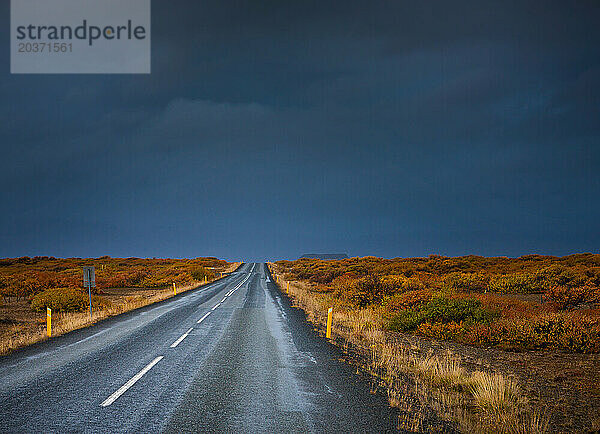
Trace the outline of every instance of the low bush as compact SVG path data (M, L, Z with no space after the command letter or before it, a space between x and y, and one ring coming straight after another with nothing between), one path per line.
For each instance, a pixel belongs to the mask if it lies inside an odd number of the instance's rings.
M444 289L450 292L483 292L487 291L489 281L489 277L482 273L451 273L444 279L443 288Z
M457 322L488 322L499 315L495 312L483 308L480 300L467 298L465 299L454 299L443 297L435 297L425 307L425 311L427 315L427 319L433 322L440 322L444 323Z
M414 291L426 289L424 284L419 278L415 277L410 277L405 279L402 285L403 292L404 291Z
M344 280L338 279L334 280L337 284L336 291L336 295L343 300L348 302L357 307L365 307L371 304L382 302L386 297L390 295L393 290L390 286L384 285L379 277L374 275L368 275L355 279L350 279Z
M201 266L193 268L189 272L189 276L190 274L191 278L197 281L203 281L205 278L210 279L214 278L214 273L210 270L209 270L202 266Z
M407 277L404 275L387 275L382 277L381 278L381 283L384 287L384 291L388 294L393 294L399 292L422 290L425 286L418 277Z
M424 323L441 323L445 324L452 323L489 323L492 319L496 318L498 314L483 307L480 300L472 299L453 299L440 296L433 298L419 309L412 309L399 312L390 319L389 328L393 330L404 331L412 331Z
M418 310L405 310L399 312L393 316L390 320L388 324L388 329L396 331L410 331L414 330L426 320L425 312Z
M434 295L430 290L424 289L420 290L415 290L393 295L386 303L386 306L389 311L394 312L401 310L412 309L420 306L430 301Z
M457 323L455 322L443 323L439 322L435 323L425 322L419 325L416 330L416 333L428 337L440 340L448 340L455 339L461 336L465 329L465 325L461 322Z
M468 344L492 346L515 351L528 350L551 349L582 353L594 353L600 351L600 320L583 316L573 316L568 313L551 313L542 315L536 318L522 319L505 319L489 324L474 324L465 329L457 339Z
M505 294L519 294L538 293L542 292L547 288L536 277L533 273L515 273L511 274L494 276L490 279L488 287L490 291Z
M560 310L572 309L580 305L588 303L594 303L600 301L600 293L599 289L589 284L581 286L573 287L558 285L553 287L545 293L546 299L552 302Z
M49 307L56 312L69 312L84 311L89 308L89 295L72 288L55 288L48 289L34 296L31 303L31 308L36 311L40 312L45 310ZM94 308L100 308L105 307L109 304L105 300L98 296L92 296L92 304Z

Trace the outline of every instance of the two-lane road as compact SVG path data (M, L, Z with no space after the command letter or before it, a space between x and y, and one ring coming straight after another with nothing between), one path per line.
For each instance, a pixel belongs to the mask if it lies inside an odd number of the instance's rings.
M92 327L67 334L0 359L0 431L5 432L376 432L396 431L397 413L388 406L384 398L370 393L368 383L354 374L352 368L338 361L340 354L335 348L316 336L299 311L291 307L270 280L265 264L244 264L231 276L201 288L181 294L175 298L104 321Z

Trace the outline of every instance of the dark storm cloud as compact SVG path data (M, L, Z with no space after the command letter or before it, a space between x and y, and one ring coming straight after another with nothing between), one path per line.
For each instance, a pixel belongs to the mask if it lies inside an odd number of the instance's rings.
M600 240L599 175L600 57L597 2L536 2L186 2L153 2L151 76L16 76L4 70L0 81L2 154L0 198L7 208L0 219L1 256L26 254L176 256L213 254L229 258L293 257L306 251L346 251L353 255L407 256L434 253L517 254L535 252L562 254L577 251L595 251ZM3 15L8 26L8 8L3 4Z

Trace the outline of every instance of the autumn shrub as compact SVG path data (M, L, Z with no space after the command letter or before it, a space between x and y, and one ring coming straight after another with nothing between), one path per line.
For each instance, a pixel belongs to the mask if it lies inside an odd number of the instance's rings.
M532 343L535 348L555 348L575 352L597 352L600 348L600 324L596 321L581 317L575 318L569 315L560 313L545 315L522 325L528 330L528 334L532 339Z
M577 287L584 286L589 278L586 274L579 269L571 268L555 264L544 268L535 273L536 279L540 282L540 286L547 290L555 286L560 286Z
M343 293L347 291L352 291L354 287L355 281L358 277L350 273L345 273L342 275L338 276L332 280L331 285L334 291L338 293L338 294ZM322 286L327 286L325 285L319 285Z
M397 313L389 320L388 325L388 329L395 331L410 331L414 330L427 319L425 314L426 313L420 310L405 310Z
M391 312L397 312L395 311L410 309L418 307L430 301L434 295L429 289L421 289L419 290L414 290L401 293L395 294L386 301L386 309Z
M57 312L69 312L84 311L89 308L89 295L72 288L54 288L48 289L34 296L31 303L31 308L36 311L44 311L48 307ZM98 296L93 296L92 301L93 307L99 308L109 305L105 300Z
M419 278L415 277L409 277L404 280L402 287L402 291L414 291L423 290L425 287L425 285Z
M498 316L498 313L484 308L480 300L468 298L469 299L458 299L442 297L435 297L430 302L425 305L424 309L427 315L427 319L433 322L441 322L445 323L454 322L489 322Z
M202 266L199 266L192 269L188 272L192 279L196 280L197 281L201 281L205 279L205 276L207 279L211 279L215 277L213 271L209 270Z
M458 340L470 344L488 346L494 346L512 351L553 349L571 352L588 353L594 353L600 351L600 319L581 316L574 317L568 313L546 313L535 318L523 319L504 319L488 324L474 324L465 329Z
M355 306L360 308L365 307L371 304L381 302L386 296L390 295L390 289L384 285L379 277L374 275L368 275L343 283L338 281L338 286L336 289L336 295L340 298L349 302Z
M421 290L425 288L424 284L417 276L409 277L402 275L385 275L380 278L381 280L381 284L384 288L385 294L393 294L399 292Z
M472 299L455 299L439 296L433 298L419 309L410 309L398 312L390 319L389 326L390 330L406 331L410 331L414 330L422 324L427 322L430 323L489 323L492 319L496 318L498 314L483 307L480 300Z
M129 286L136 287L149 275L149 271L145 269L137 269L127 274L124 280L125 286Z
M104 288L112 288L135 287L146 286L144 281L149 279L152 275L148 269L135 267L129 267L131 268L120 271L114 272L109 275L99 274L96 279L99 287Z
M493 292L508 294L517 294L538 293L543 292L544 287L532 273L512 273L512 274L492 276L488 285L488 289Z
M8 279L2 276L0 276L0 297L1 295L3 302L8 295L9 297L8 283Z
M580 305L588 303L597 303L600 299L600 292L598 288L593 286L590 284L586 284L581 286L572 286L558 285L551 288L545 293L546 299L552 302L558 309L563 310L572 309Z
M490 280L488 286L489 290L495 292L508 294L529 293L542 293L548 291L557 286L574 287L578 287L585 286L588 280L595 277L595 273L589 273L589 276L584 272L578 269L571 268L557 264L555 264L530 272L522 272L493 276Z
M438 322L431 323L429 322L424 322L418 325L416 329L416 333L428 337L440 340L448 340L455 339L464 333L465 325L461 322L458 323L453 321L448 323Z
M444 280L442 288L450 292L484 292L488 289L489 277L483 273L460 273L456 272L449 274Z
M399 275L393 274L395 275L388 275L382 276L380 280L383 287L384 285L385 290L390 293L400 292L404 291L404 284L407 279L404 275Z

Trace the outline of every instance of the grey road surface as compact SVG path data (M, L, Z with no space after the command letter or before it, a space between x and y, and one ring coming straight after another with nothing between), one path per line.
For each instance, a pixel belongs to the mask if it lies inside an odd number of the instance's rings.
M397 414L381 395L371 394L368 381L355 374L355 369L339 360L341 355L337 349L316 335L299 310L290 307L289 301L272 283L265 264L244 264L232 275L202 288L184 293L166 301L103 321L92 327L67 334L0 358L0 432L173 432L397 432Z

